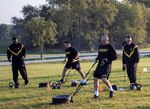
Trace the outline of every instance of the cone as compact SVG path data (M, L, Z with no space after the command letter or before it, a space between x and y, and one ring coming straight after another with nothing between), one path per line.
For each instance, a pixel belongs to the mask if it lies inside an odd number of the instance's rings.
M102 92L103 91L102 84L100 84L99 87L99 91Z
M146 72L148 72L147 68L145 67L143 70L144 74Z

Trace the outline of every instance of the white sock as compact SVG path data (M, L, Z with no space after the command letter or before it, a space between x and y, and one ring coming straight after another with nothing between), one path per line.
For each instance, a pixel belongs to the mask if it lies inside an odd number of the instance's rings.
M109 89L110 91L114 91L112 87L112 85Z
M95 92L94 90L94 95L99 96L99 91L97 89Z

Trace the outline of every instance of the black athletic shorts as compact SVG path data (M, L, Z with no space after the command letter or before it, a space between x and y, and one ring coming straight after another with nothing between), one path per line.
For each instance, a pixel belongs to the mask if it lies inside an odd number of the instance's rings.
M75 69L79 71L81 69L80 64L80 62L78 61L71 63L73 62L67 61L66 66L65 64L65 68L69 69L70 68Z
M101 64L98 64L95 71L94 72L93 78L94 77L101 79L103 77L104 78L108 78L109 75L111 70L111 64L106 64L102 66L99 65Z

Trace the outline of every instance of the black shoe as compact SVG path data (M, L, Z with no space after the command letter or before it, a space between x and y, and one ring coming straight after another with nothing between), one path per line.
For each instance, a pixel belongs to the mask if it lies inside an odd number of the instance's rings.
M62 79L56 82L63 84L64 82L64 80Z
M100 97L96 95L95 94L93 98L96 99Z
M19 88L19 83L15 83L14 89L15 88Z
M29 85L29 81L27 80L23 83L25 83L25 85Z
M111 98L113 98L114 94L114 91L110 91L109 96Z
M134 82L133 84L132 82L130 85L130 90L134 90L135 86Z

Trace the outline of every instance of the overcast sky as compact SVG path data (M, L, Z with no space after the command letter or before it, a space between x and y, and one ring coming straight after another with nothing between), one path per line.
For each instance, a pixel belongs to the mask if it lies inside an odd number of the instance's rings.
M32 5L33 6L37 6L37 7L43 4L46 4L46 0L0 0L0 24L2 23L7 24L11 24L11 17L21 17L21 18L23 17L21 12L20 12L22 9L22 7L28 4Z
M21 18L23 17L21 11L23 6L27 5L28 4L32 5L33 6L37 6L37 7L43 4L46 4L46 0L0 0L0 24L4 23L5 24L11 24L11 18L14 17L21 17ZM117 0L120 1L122 0Z

